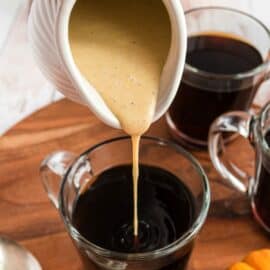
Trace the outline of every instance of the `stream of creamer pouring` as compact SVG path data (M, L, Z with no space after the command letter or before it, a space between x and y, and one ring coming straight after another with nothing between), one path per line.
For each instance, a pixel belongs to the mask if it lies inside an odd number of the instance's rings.
M70 45L74 60L81 73L100 94L110 109L118 119L123 130L131 136L133 156L134 228L134 236L138 236L138 195L139 157L139 144L141 135L146 132L152 123L158 95L161 73L169 51L171 36L170 21L166 9L161 0L77 0L70 17L69 34Z

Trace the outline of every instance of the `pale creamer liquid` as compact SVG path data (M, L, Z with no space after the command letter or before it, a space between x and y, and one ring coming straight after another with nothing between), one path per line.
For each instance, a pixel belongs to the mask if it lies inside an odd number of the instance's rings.
M170 22L167 12L161 0L78 0L71 14L69 32L70 44L74 60L81 73L102 96L107 105L119 121L124 131L132 137L133 155L134 214L134 234L138 235L137 194L139 147L140 137L149 127L153 119L159 88L161 72L168 54L171 39Z

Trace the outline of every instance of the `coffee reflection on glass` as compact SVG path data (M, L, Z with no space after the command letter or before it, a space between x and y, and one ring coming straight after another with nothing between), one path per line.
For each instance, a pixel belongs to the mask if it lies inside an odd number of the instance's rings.
M188 32L188 48L185 68L182 80L177 94L174 101L169 110L166 117L172 136L181 143L190 147L201 148L207 147L207 140L210 125L218 116L228 111L235 110L249 111L255 95L260 85L264 80L268 60L270 44L270 36L266 27L256 19L244 13L235 10L224 8L214 8L201 8L192 10L187 12L186 16Z
M42 180L50 198L59 211L69 233L84 263L84 269L110 269L115 270L122 269L185 270L187 265L196 237L204 222L208 211L210 200L210 192L207 178L201 167L195 159L182 148L170 142L155 138L143 137L140 146L140 172L138 196L139 237L134 238L133 219L132 173L131 146L129 137L122 137L103 142L93 147L77 158L73 154L65 152L58 152L51 155L44 161L41 167Z

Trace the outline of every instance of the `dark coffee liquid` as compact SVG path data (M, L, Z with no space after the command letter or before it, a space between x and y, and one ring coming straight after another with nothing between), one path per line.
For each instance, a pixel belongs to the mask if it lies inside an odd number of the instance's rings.
M167 171L159 168L147 166L140 166L140 174L138 192L139 235L135 242L133 231L133 213L132 178L132 170L131 166L120 166L109 169L98 176L94 184L78 197L73 213L73 223L76 228L85 238L98 246L114 251L126 253L143 252L152 251L163 247L173 242L183 235L190 227L194 221L195 213L195 208L193 196L187 187L175 176Z
M140 172L138 192L139 235L137 239L134 238L133 231L133 202L132 179L132 168L129 164L109 169L98 176L95 182L78 197L73 210L73 224L78 231L88 240L100 247L115 251L126 253L144 252L156 250L165 246L173 242L178 239L190 228L194 221L195 217L195 201L193 196L184 183L171 173L160 168L148 166L140 166ZM170 264L163 266L156 265L154 269L167 270L184 270L194 244L191 242L179 250ZM80 253L84 262L86 269L93 269L94 265L82 249Z
M256 215L258 215L261 221L269 228L270 228L270 161L269 157L265 157L263 153L258 153L257 156L257 173L258 171L257 180L255 186L255 192L254 199ZM270 131L268 131L265 136L265 139L269 146L270 148Z
M169 111L170 117L174 124L177 130L189 137L201 141L207 141L209 127L216 117L230 110L240 110L247 111L250 107L256 91L256 85L254 85L253 78L237 79L223 78L219 79L205 76L200 77L185 69L179 90L173 103ZM186 62L191 66L196 68L202 71L214 74L233 75L249 71L260 65L263 61L262 57L258 51L249 44L228 36L211 34L207 35L201 35L189 37L188 42L188 49Z

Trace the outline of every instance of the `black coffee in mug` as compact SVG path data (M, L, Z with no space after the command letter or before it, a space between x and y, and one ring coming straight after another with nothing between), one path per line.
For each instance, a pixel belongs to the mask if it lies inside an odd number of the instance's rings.
M129 164L110 168L99 175L91 186L86 188L78 197L73 209L73 225L88 241L102 248L113 251L124 253L139 253L157 250L169 245L181 237L193 224L195 217L195 200L190 190L181 180L171 173L163 169L151 166L141 165L138 192L139 235L136 240L133 234L133 206L132 175L132 168ZM167 265L166 269L176 269L180 270L185 269L186 264L192 248L191 244L180 258L171 265ZM86 259L86 265L90 261Z
M168 118L168 122L174 137L181 138L188 143L200 146L206 146L209 128L214 119L225 112L233 110L240 110L247 111L250 107L257 89L258 85L254 84L254 78L249 76L241 78L236 75L250 71L262 64L263 60L259 51L250 44L239 38L225 34L219 33L206 33L200 35L190 36L188 39L188 48L186 61L187 65L180 85L179 90L173 103L169 110Z

